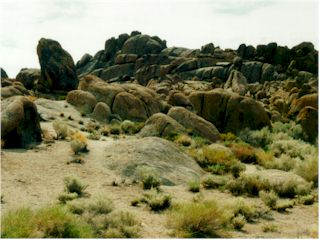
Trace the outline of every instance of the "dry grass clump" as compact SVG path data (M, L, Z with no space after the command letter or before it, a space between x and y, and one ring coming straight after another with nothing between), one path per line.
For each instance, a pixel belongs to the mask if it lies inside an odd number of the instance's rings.
M114 135L120 135L121 131L121 129L120 125L114 124L110 126L110 133Z
M64 123L60 121L54 121L52 124L53 127L57 135L57 139L65 139L68 135L69 134L69 130L67 124Z
M59 193L58 199L62 204L66 204L69 201L71 201L79 197L77 193L68 193L64 192L60 194Z
M2 217L2 224L1 235L5 238L89 238L94 237L94 232L90 225L68 212L66 208L59 206L48 206L33 212L30 208L21 208L14 211L10 211Z
M258 196L259 192L263 190L268 190L270 186L269 182L266 180L262 179L257 175L243 175L236 179L232 180L227 183L226 188L229 189L232 194L236 195L240 195L247 194L253 196Z
M274 164L274 154L272 152L261 150L263 149L257 149L255 153L256 154L257 162L260 165L268 169L273 168Z
M262 231L265 232L278 232L278 226L276 224L272 223L267 223L262 226Z
M75 193L80 197L87 195L84 192L88 185L85 184L81 182L78 178L69 176L69 177L64 178L65 188L65 192L70 193Z
M107 214L111 212L114 208L113 202L109 199L105 197L101 196L99 196L97 197L91 201L90 201L88 205L88 209L89 211L94 213L95 214Z
M308 194L310 195L302 196L298 199L299 203L303 204L304 205L312 205L315 201L315 196L310 194Z
M247 163L253 163L257 162L257 158L255 153L255 149L249 145L244 143L231 143L233 144L229 144L228 146L232 151L237 159L238 159L242 162Z
M229 178L230 177L225 176L215 175L209 175L205 177L204 177L201 182L203 187L207 189L215 189L223 186L228 182Z
M175 142L181 145L186 146L186 147L191 145L192 141L191 137L190 137L186 135L178 135L175 140Z
M137 169L138 176L143 185L143 189L148 190L146 189L157 188L160 186L161 182L161 181L157 173L153 168L146 166L142 166Z
M88 135L88 137L89 139L94 140L100 140L101 136L101 135L98 131L94 131L92 132Z
M203 147L202 151L202 155L196 159L201 167L205 168L206 170L211 172L214 174L219 174L219 175L230 172L236 177L238 177L241 171L245 170L245 166L238 161L233 154L232 151L224 146L217 144L213 144L208 146Z
M149 206L152 211L162 211L170 207L171 205L171 196L167 194L161 193L155 189L152 189L152 190L145 192L143 196L140 200L140 202L144 202L145 203Z
M71 148L74 153L77 154L80 152L86 152L87 150L87 138L81 132L77 132L72 135L72 141L70 143Z
M296 174L304 178L305 180L309 182L313 182L314 186L317 187L318 185L318 159L317 155L313 155L315 156L311 156L307 157L304 161L299 162L296 166L294 170Z
M125 211L118 211L112 213L106 218L104 222L104 227L108 229L107 230L103 232L102 237L105 238L137 238L141 237L139 233L140 229L140 222L136 220L136 219L132 213Z
M294 202L291 200L282 200L280 199L277 203L275 207L274 208L275 210L279 212L283 212L286 211L287 208L293 208Z
M278 195L272 190L270 192L264 191L260 191L259 194L260 199L269 207L272 209L274 209L276 207L278 199Z
M214 201L208 201L206 202L195 202L179 204L175 205L171 210L168 215L168 226L173 229L173 236L181 238L209 238L224 237L225 235L224 229L230 220L230 216Z
M226 133L221 133L220 136L221 140L225 142L231 142L236 141L238 140L237 136L230 132Z
M237 216L232 219L232 223L233 227L237 230L241 230L243 228L247 221L246 220L244 216L240 215Z
M267 210L262 208L259 208L252 204L245 201L242 197L236 199L226 203L225 207L231 211L233 219L234 218L238 216L243 216L247 222L254 222L256 218L257 219L263 215L267 212Z
M188 183L188 190L195 193L200 191L200 181L197 179L193 180L189 182Z

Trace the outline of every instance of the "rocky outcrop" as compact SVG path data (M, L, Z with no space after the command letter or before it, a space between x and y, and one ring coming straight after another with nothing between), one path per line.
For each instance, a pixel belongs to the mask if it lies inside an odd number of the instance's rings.
M41 73L40 69L30 68L24 68L20 70L16 77L16 80L20 82L28 89L34 89L34 88L39 80L41 75Z
M174 119L184 127L187 129L191 130L194 134L210 140L210 141L214 142L220 139L219 132L215 126L201 117L190 111L182 107L173 107L168 111L168 116L169 116Z
M161 102L157 98L157 94L152 90L142 86L135 84L109 84L105 82L101 79L95 76L91 75L87 75L80 80L79 89L85 91L87 91L94 95L98 102L103 102L107 104L112 110L112 114L117 114L124 120L126 119L136 121L144 121L153 114L161 111L163 106Z
M9 77L8 76L6 72L3 68L0 67L0 75L1 79L5 79Z
M39 118L36 105L26 97L18 96L14 96L1 101L1 139L3 143L5 148L15 148L26 147L32 143L41 141L41 130L39 122Z
M5 79L1 81L1 98L8 98L14 96L22 96L31 95L21 82L17 82L19 81Z
M171 91L168 98L168 104L172 105L173 106L179 106L184 107L190 110L192 110L192 106L193 107L190 101L182 92L176 91Z
M198 114L200 116L214 124L220 132L231 132L236 133L242 129L246 128L255 129L259 129L265 126L271 126L269 118L263 106L251 98L240 96L237 94L220 89L216 89L206 92L195 92L191 94L189 98Z
M37 48L37 52L41 68L41 77L38 82L38 90L45 92L50 92L55 90L59 90L68 91L76 89L78 85L78 80L75 67L74 62L70 54L62 48L60 44L57 41L49 39L41 38L38 44Z

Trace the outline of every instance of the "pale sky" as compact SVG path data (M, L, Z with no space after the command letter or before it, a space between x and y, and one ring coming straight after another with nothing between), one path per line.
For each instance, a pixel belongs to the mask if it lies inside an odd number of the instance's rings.
M38 40L43 37L57 40L72 56L75 62L79 60L83 54L88 53L92 55L104 48L104 43L108 38L136 30L149 35L156 35L163 39L167 40L167 47L174 46L193 48L199 48L203 45L212 42L216 47L237 49L242 42L248 45L266 44L273 41L281 45L286 45L291 48L303 41L312 41L318 50L318 13L319 9L318 0L49 0L0 0L0 20L1 24L0 33L0 66L4 68L9 76L14 78L21 68L40 68L36 51Z

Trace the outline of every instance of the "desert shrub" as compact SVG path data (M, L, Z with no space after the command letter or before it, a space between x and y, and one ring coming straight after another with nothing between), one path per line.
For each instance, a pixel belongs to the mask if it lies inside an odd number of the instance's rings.
M161 181L157 173L154 169L151 168L146 166L141 166L143 167L139 167L137 171L141 182L142 182L143 188L144 189L148 189L160 187Z
M87 138L82 133L78 132L77 132L72 135L72 139L73 139L70 144L71 147L73 152L76 154L80 152L83 152L87 151Z
M100 134L104 136L109 136L110 132L110 127L108 126L104 126L104 127L100 129Z
M153 211L161 211L166 209L170 207L171 203L171 196L167 194L164 194L159 192L155 189L153 189L149 191L145 193L144 193L143 197L141 201L146 203L150 208Z
M67 177L64 179L65 187L65 191L69 193L76 193L80 197L84 195L85 195L85 193L84 191L87 187L87 185L83 183L78 179L75 177Z
M313 183L307 183L299 182L298 181L292 178L290 179L289 179L283 183L273 186L275 192L281 197L293 198L297 195L306 195L311 192L312 184Z
M276 210L279 212L287 211L285 210L288 208L292 208L294 204L295 203L291 200L279 200L274 208Z
M310 156L305 159L305 160L298 163L294 169L295 173L302 177L307 181L309 182L313 182L314 186L318 187L318 158L315 154L314 156Z
M114 135L119 135L121 133L121 129L119 125L115 124L113 125L111 125L110 128L110 133Z
M99 196L89 202L88 205L88 209L89 211L94 213L95 214L106 214L110 213L113 209L114 207L113 202L109 199L105 197L101 196Z
M257 160L254 148L247 144L239 143L231 143L233 144L229 144L228 146L232 151L237 159L238 159L242 162L247 163L255 163Z
M303 204L304 205L311 205L315 202L315 198L314 196L310 194L311 195L302 196L299 198L299 202Z
M262 226L262 231L265 232L277 232L278 230L278 226L275 224L271 223L267 223Z
M233 173L236 176L242 171L246 168L242 165L241 164L234 156L231 150L221 145L215 144L209 146L203 147L203 157L205 158L200 158L198 163L202 167L211 172L215 174L223 174L229 172Z
M189 136L185 135L178 135L175 140L175 142L181 145L186 146L190 146L192 142L191 138Z
M79 238L86 238L95 237L92 228L87 224L74 216L65 208L58 206L49 206L36 211L35 212L28 208L23 208L13 211L8 212L7 214L3 216L2 225L2 237L9 238Z
M269 207L271 208L275 208L276 204L277 204L278 196L273 190L269 192L264 191L260 191L259 194L260 199Z
M202 184L204 188L209 189L213 189L218 188L225 185L228 181L228 177L224 176L214 175L208 175L202 179Z
M279 157L283 154L287 155L292 158L296 158L297 157L303 160L307 156L312 156L317 155L317 151L315 147L312 145L299 140L289 139L291 140L281 140L273 141L270 145L270 150L274 152L275 156Z
M257 163L262 166L269 169L269 168L273 168L274 164L274 154L271 152L267 151L267 152L261 149L257 149L255 153L257 158Z
M130 206L138 206L140 202L140 199L133 199L130 204L132 205Z
M92 122L88 122L85 126L86 131L90 133L92 133L100 129L100 125L97 123L90 121Z
M199 148L204 146L210 144L210 141L209 140L199 136L192 136L192 140L193 140L195 146L193 147L198 148Z
M107 229L108 230L104 232L102 237L107 238L137 238L141 237L139 233L140 229L140 222L136 220L136 219L130 212L124 211L117 211L119 212L114 212L109 215L106 219L106 220L104 224Z
M291 138L298 139L304 139L304 136L302 126L299 124L297 124L293 121L291 121L288 123L277 122L273 123L272 132L273 133L284 133L291 137Z
M192 192L199 192L200 190L200 181L196 179L197 180L193 180L188 183L188 190Z
M229 132L227 133L222 133L221 132L220 137L222 141L232 142L237 140L238 139L237 136L236 137L233 133Z
M87 210L87 204L83 201L80 200L82 199L76 199L78 200L69 201L66 205L69 211L74 214L81 215Z
M126 120L122 122L120 126L122 131L127 134L135 134L137 133L143 128L144 124L143 122L134 122L127 120Z
M64 123L60 121L54 121L52 124L53 127L57 135L57 138L60 139L64 139L68 136L69 132L67 124Z
M202 149L192 148L191 149L187 149L186 153L196 161L200 166L204 166L205 159Z
M91 132L90 133L88 136L89 139L94 140L100 140L101 136L100 132L95 130Z
M168 216L168 226L174 230L173 234L175 237L184 238L203 238L210 237L208 238L221 237L225 236L223 230L227 224L230 220L230 216L224 212L224 210L218 206L217 202L213 201L209 201L205 202L196 202L179 204L173 207Z
M1 194L1 204L5 203L4 198L4 196L5 195Z
M78 198L78 194L76 193L66 193L65 192L61 193L58 197L58 199L62 204L66 204L68 200L69 201L73 200L77 198Z
M246 142L255 147L260 147L264 149L272 142L272 138L271 133L268 127L265 127L260 130L253 130L245 129L239 132L239 138L245 142Z
M246 220L244 216L240 215L237 216L232 219L232 223L233 227L237 230L241 230L244 226L246 224Z
M261 190L268 190L270 186L268 181L260 178L258 175L243 175L236 179L232 180L227 183L226 188L229 189L232 194L237 195L247 194L250 195L257 196Z
M258 209L257 207L251 204L246 202L243 198L238 198L234 200L226 203L226 208L230 210L233 216L233 217L242 216L244 217L247 222L252 222L259 217L264 214L264 210L263 209L259 210Z

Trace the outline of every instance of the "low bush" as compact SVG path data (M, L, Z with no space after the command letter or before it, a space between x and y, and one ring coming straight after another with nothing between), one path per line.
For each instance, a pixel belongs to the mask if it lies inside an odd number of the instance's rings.
M265 127L260 130L253 130L245 129L239 132L239 138L243 141L255 147L266 149L268 145L272 142L272 138L271 133L268 127Z
M207 202L198 202L178 204L172 208L168 215L168 226L174 230L173 233L175 237L184 238L209 238L224 237L225 235L224 229L230 220L230 216L227 215L222 208L218 207L217 202L213 201L209 201Z
M170 195L161 193L154 189L151 190L145 193L141 201L146 203L150 208L153 211L161 211L166 209L170 207L171 203L171 197Z
M58 200L63 204L66 204L67 202L75 199L78 198L78 194L76 193L64 193L66 192L62 193L58 196Z
M124 211L118 211L110 214L106 219L104 223L105 228L107 229L102 235L103 238L137 238L141 237L139 233L140 229L140 222L136 220L136 218L130 212Z
M175 142L181 145L186 146L186 147L191 145L192 141L190 137L186 135L178 135L175 140Z
M65 187L65 191L68 193L74 193L78 194L79 197L84 196L85 194L84 190L89 186L83 183L78 179L75 177L67 177L64 179Z
M233 142L238 140L237 136L230 132L226 133L221 133L220 136L221 140L225 142Z
M294 169L295 173L302 177L307 181L309 182L313 182L314 186L317 187L318 185L318 159L317 155L313 155L315 156L310 156L305 159L305 160L298 163Z
M246 224L246 220L244 216L240 215L237 216L232 219L232 223L233 227L237 230L241 230L244 226Z
M275 224L271 223L267 223L262 226L262 231L265 232L277 232L278 230L278 226Z
M146 166L142 166L137 169L138 175L143 185L143 189L147 189L156 188L160 187L161 181L158 175L155 170L151 168Z
M78 132L77 132L72 135L72 140L70 144L71 147L74 153L77 154L80 152L86 152L87 150L87 138L82 133Z
M274 208L276 207L278 199L278 196L273 190L269 192L264 191L260 191L259 194L260 199L269 207L273 209Z
M218 188L223 186L228 182L229 178L225 176L213 175L208 175L202 179L202 184L204 188L209 189L213 189Z
M238 143L231 143L233 144L229 144L228 146L232 151L237 159L238 159L242 162L247 163L253 163L257 162L257 158L255 153L255 149L249 145L248 144Z
M119 125L115 124L114 124L110 126L110 133L114 135L119 135L121 133L121 129Z
M304 139L304 136L302 126L299 124L297 124L293 121L291 121L287 123L277 122L273 123L272 132L275 133L285 133L292 138L297 139Z
M10 211L3 216L1 234L3 238L90 238L94 237L94 232L90 225L72 215L66 208L59 206L50 206L34 211L29 208L21 208L14 211Z
M254 196L258 196L259 192L263 190L268 190L270 186L268 181L266 180L261 179L259 176L255 175L243 175L236 179L232 180L227 183L226 188L230 190L231 193L235 195L239 195L246 194Z
M274 208L276 210L279 212L287 211L285 210L288 208L292 208L294 204L295 203L291 200L279 200Z
M89 211L94 213L95 214L106 214L110 213L113 209L114 207L113 202L109 199L105 197L101 196L99 196L89 202L88 205L88 209Z
M260 165L268 169L273 168L274 164L274 155L273 153L269 151L265 151L261 149L257 149L255 153L256 154L257 162Z
M52 124L53 127L57 135L57 139L65 139L68 135L69 134L69 130L67 124L64 123L60 121L54 121Z
M192 180L194 181L190 181L188 184L188 190L192 192L199 192L200 190L200 181L198 180Z
M312 195L305 195L307 196L302 196L299 198L299 202L303 204L304 205L312 205L315 201L315 197Z
M247 222L252 222L256 219L260 217L265 213L263 209L258 210L258 208L250 203L248 203L242 198L238 198L234 200L226 203L226 208L230 210L231 212L233 217L242 216L244 217Z

